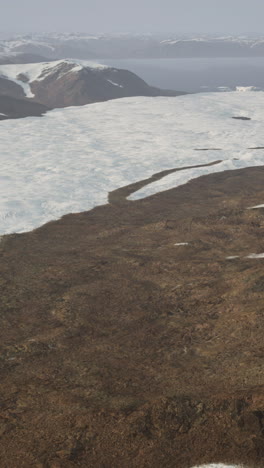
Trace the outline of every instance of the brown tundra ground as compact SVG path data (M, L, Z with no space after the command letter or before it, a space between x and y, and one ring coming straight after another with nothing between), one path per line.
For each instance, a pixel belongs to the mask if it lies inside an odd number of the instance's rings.
M264 253L264 209L248 210L247 208L264 202L264 168L260 167L209 175L194 180L183 186L139 201L129 202L124 197L136 188L137 184L110 194L110 203L85 213L69 215L26 234L3 236L0 245L1 296L0 313L0 468L32 467L45 468L89 467L94 468L189 468L196 464L215 462L239 462L251 467L264 467L264 258L247 258L251 253Z

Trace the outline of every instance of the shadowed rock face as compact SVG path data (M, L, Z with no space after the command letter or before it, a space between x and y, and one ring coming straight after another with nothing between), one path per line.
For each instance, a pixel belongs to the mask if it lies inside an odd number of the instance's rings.
M24 99L19 99L9 96L0 94L0 120L5 120L9 118L18 118L32 116L42 116L45 112L49 110L48 107L41 104ZM0 87L1 85L1 78L0 80Z
M130 202L124 199L138 184L118 190L110 199L111 203L81 214L69 215L29 233L2 237L0 245L0 342L1 402L0 425L0 459L4 467L31 466L69 468L76 467L143 468L186 468L211 462L243 463L247 466L262 468L264 453L263 423L264 419L263 372L263 261L246 258L249 253L264 252L263 240L264 210L247 210L264 201L264 168L252 168L210 175L194 180L183 186L136 202Z

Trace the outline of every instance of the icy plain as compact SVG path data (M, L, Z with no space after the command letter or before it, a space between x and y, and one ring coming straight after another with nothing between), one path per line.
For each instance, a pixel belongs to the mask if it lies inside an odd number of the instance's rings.
M264 92L230 92L189 95L173 98L128 98L85 106L53 110L41 118L33 117L24 119L0 121L0 234L28 231L67 213L85 211L107 202L108 192L126 185L149 177L153 174L168 169L208 163L218 160L223 160L219 165L177 172L149 185L132 195L130 199L138 199L185 183L191 179L209 173L263 164L264 150L255 150L247 148L264 146ZM232 116L250 116L250 121L234 120Z

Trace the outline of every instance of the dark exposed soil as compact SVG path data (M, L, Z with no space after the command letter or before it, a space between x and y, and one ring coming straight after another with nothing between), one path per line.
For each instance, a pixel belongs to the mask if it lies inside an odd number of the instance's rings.
M264 202L264 167L214 174L196 179L183 186L139 201L129 202L123 199L132 188L119 191L109 204L81 214L69 215L29 233L3 237L0 244L1 292L0 319L1 376L0 393L0 452L1 468L26 467L50 468L87 467L121 468L125 467L186 468L205 462L241 462L250 467L264 467L264 342L263 338L264 316L264 260L245 259L248 254L264 252L264 210L247 210L247 208ZM226 260L231 256L240 256L233 260ZM181 247L176 243L189 243Z

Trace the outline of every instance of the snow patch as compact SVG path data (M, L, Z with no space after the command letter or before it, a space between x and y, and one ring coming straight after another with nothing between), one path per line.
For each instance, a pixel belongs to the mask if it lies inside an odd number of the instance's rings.
M244 258L252 259L255 259L264 258L264 253L259 253L261 254L251 254Z
M244 468L240 465L228 465L220 463L221 464L217 463L218 464L212 463L214 464L201 465L193 467L194 468Z
M246 209L255 209L264 208L264 204L260 204L260 205L253 206Z
M243 87L241 86L237 86L236 89L237 92L245 92L260 91L260 88L252 86Z
M117 83L116 83L109 79L107 79L108 82L115 86L122 88L123 88L125 87L121 85Z

